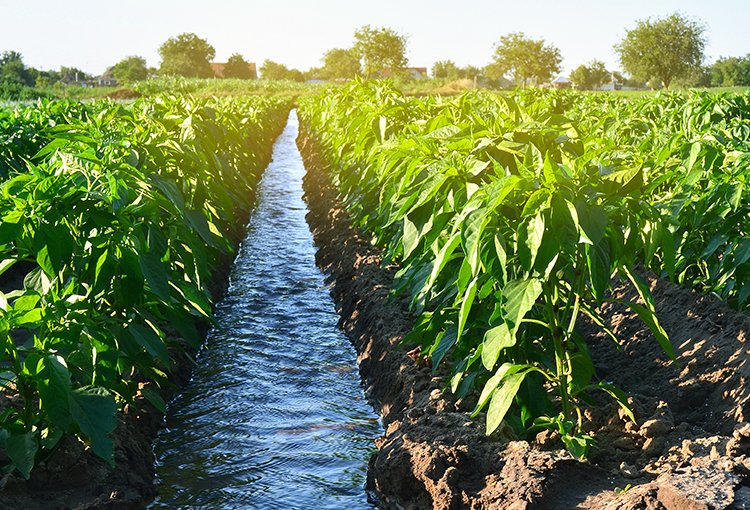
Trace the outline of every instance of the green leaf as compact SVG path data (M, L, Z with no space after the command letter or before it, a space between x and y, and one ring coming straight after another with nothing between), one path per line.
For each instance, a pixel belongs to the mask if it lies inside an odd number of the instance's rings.
M451 125L447 125L440 127L431 132L422 135L423 138L446 139L458 134L461 130L459 127Z
M24 434L12 434L7 437L5 441L6 453L20 473L28 480L32 469L34 465L35 456L38 450L39 446L37 435L35 429Z
M719 232L713 236L709 243L703 251L700 256L701 259L707 259L715 253L717 249L728 241L728 237L723 233Z
M168 247L168 242L165 236L157 226L149 223L148 230L148 240L147 238L148 251L161 259L166 254Z
M86 386L69 392L69 407L72 415L82 432L88 436L90 441L93 452L114 467L113 450L113 443L107 436L116 428L116 404L114 398L110 392L101 386Z
M460 246L461 238L460 233L456 232L451 237L439 250L432 265L432 269L429 277L426 283L422 288L419 294L414 297L414 302L417 303L423 302L427 294L431 289L445 265L450 259L456 247ZM416 312L421 313L420 308Z
M185 299L199 314L210 321L214 320L210 303L204 294L193 284L189 282L179 282L179 288Z
M40 296L34 291L26 291L24 294L15 299L13 304L13 308L15 312L25 312L34 309L36 305L40 300Z
M644 182L642 169L635 167L616 171L601 177L601 183L600 188L608 195L616 194L625 197L633 195L643 187Z
M472 276L478 275L480 266L479 249L480 241L484 230L490 218L487 208L481 207L468 213L461 226L461 240L466 259L472 270Z
M170 303L170 296L169 275L164 265L158 256L152 253L139 253L138 257L141 270L153 292L166 303Z
M543 287L540 281L533 278L527 279L518 279L510 282L502 289L502 297L504 304L502 311L503 318L508 327L510 334L514 337L525 315L531 310L542 291Z
M616 387L610 384L600 382L598 387L612 396L617 403L621 406L633 423L637 422L636 421L632 408L629 403L627 397L625 393L622 389Z
M536 214L549 207L552 196L552 194L550 190L546 188L541 188L532 194L524 206L522 217L530 216Z
M488 402L497 387L506 376L516 373L523 367L519 365L514 365L510 363L505 363L499 367L497 371L484 385L477 404L471 415L474 418Z
M184 311L171 309L167 311L169 319L170 326L172 326L192 348L197 350L199 349L203 339L196 329L193 317Z
M16 240L23 230L25 222L24 213L22 210L13 210L5 215L0 222L0 245L8 244Z
M36 260L38 264L41 268L49 277L54 278L55 276L55 271L51 263L48 251L48 246L44 245L41 249L38 250L36 256Z
M740 265L746 262L750 257L750 236L742 236L738 241L734 253L735 263L735 267Z
M636 313L649 328L665 352L670 358L679 368L673 348L667 334L661 326L654 312L643 306L634 303L630 303L617 299L607 299L607 301L617 302L629 308Z
M41 268L36 268L27 274L24 280L24 288L28 290L32 290L37 292L42 295L46 294L52 284L51 280Z
M474 278L469 285L461 301L458 326L456 335L457 339L460 338L463 332L476 295L478 283L478 279Z
M455 344L458 338L457 334L458 332L458 324L452 324L447 328L439 338L438 344L434 348L431 354L433 366L433 370L436 370L445 355Z
M486 425L486 434L489 435L496 430L501 423L510 407L528 371L524 371L510 375L503 379L494 392L492 396L487 414Z
M206 219L203 213L199 211L189 210L185 210L185 216L189 224L209 246L215 246L214 240Z
M72 420L69 408L70 373L64 359L60 356L50 355L40 359L37 369L41 402L41 406L56 426L67 432Z
M137 343L142 347L151 355L156 357L164 363L164 365L168 367L169 357L167 346L152 328L140 325L141 324L132 323L127 327L133 335Z
M611 244L608 238L604 238L594 246L586 245L587 263L589 270L590 280L595 300L600 304L604 298L604 294L610 283L612 274L610 262L610 250Z
M521 226L518 235L518 255L522 266L525 271L531 271L540 246L542 242L545 228L544 217L540 213L526 220Z
M590 205L580 201L576 205L576 211L578 215L578 222L583 231L590 242L595 245L599 243L604 236L608 222L608 217L604 208L597 205Z
M156 389L149 386L144 386L140 391L144 398L156 408L160 412L166 416L166 405L163 399Z
M516 344L515 336L511 334L506 323L504 322L499 325L486 331L482 345L482 351L481 355L483 364L486 369L491 371L494 367L499 357L501 351L506 348L511 347Z

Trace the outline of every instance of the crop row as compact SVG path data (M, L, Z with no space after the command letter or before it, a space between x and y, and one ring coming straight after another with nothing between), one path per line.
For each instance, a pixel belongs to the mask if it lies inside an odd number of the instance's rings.
M579 315L586 315L618 342L597 311L602 302L614 300L607 293L615 273L631 281L640 294L640 303L624 303L643 319L672 360L675 356L667 335L659 324L648 287L632 270L639 260L676 281L716 292L737 305L745 304L750 288L739 278L750 270L750 238L745 236L748 201L744 178L749 169L750 106L748 96L662 95L628 103L604 95L527 91L508 96L471 92L450 100L405 98L389 84L359 83L301 100L300 116L332 167L332 178L358 223L401 265L392 292L409 291L417 318L415 328L405 341L419 343L435 369L444 359L451 363L450 389L461 398L475 386L481 390L475 414L486 407L487 434L496 429L505 418L520 436L545 428L558 430L572 454L583 457L593 440L582 431L581 402L591 402L591 390L607 391L630 415L626 394L597 378L586 341L575 331Z
M212 271L233 248L229 236L238 230L236 214L252 206L253 188L269 157L273 140L285 122L292 103L287 99L198 100L169 96L139 100L130 105L110 103L41 102L38 106L0 112L0 383L11 400L0 418L0 436L10 462L3 470L18 469L27 479L34 465L48 456L64 433L78 434L99 456L113 463L113 446L108 434L115 428L115 408L134 399L142 382L151 381L162 387L169 384L170 349L182 349L179 337L196 350L201 342L195 319L212 321L209 287ZM163 411L164 403L156 390L142 388L142 395Z

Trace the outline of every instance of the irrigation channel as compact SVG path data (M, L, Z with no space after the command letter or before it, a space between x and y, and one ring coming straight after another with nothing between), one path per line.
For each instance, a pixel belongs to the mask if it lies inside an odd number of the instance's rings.
M336 327L338 318L320 270L315 266L312 236L305 220L306 206L302 199L303 163L295 143L299 124L293 109L285 129L274 145L273 159L259 184L258 200L231 274L228 293L215 310L220 327L211 330L189 386L169 405L165 429L155 443L158 498L150 508L189 509L372 509L363 488L368 458L374 452L374 438L382 432L376 415L364 398L352 345Z

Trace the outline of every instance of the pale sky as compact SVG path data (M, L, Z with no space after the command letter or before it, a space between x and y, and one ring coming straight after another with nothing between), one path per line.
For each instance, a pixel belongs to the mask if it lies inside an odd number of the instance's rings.
M677 10L707 25L707 63L723 57L750 55L750 1L746 0L513 0L347 0L213 0L208 2L195 0L0 0L0 52L12 50L22 53L25 65L47 70L68 66L98 75L128 55L142 55L150 66L159 67L158 47L169 38L189 31L206 40L216 49L215 61L225 62L232 53L239 53L248 61L261 64L266 58L303 71L318 66L325 50L352 46L354 30L362 26L387 27L409 36L407 57L411 66L431 68L435 60L453 60L457 65L482 67L491 61L494 43L511 32L522 32L534 39L542 39L562 51L564 74L594 59L602 60L611 71L619 67L612 47L640 20L662 18Z

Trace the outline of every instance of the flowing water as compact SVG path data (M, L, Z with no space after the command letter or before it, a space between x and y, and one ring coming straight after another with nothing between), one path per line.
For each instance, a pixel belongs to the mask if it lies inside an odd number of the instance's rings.
M338 318L321 273L315 265L312 237L304 218L306 211L301 184L304 167L295 143L297 120L293 110L287 126L275 144L273 158L258 188L258 202L232 271L228 295L217 305L216 316L221 328L211 330L189 386L169 405L165 428L156 442L158 497L151 508L188 509L372 509L363 488L367 462L374 449L373 440L381 431L377 417L364 398L352 346L336 326Z

